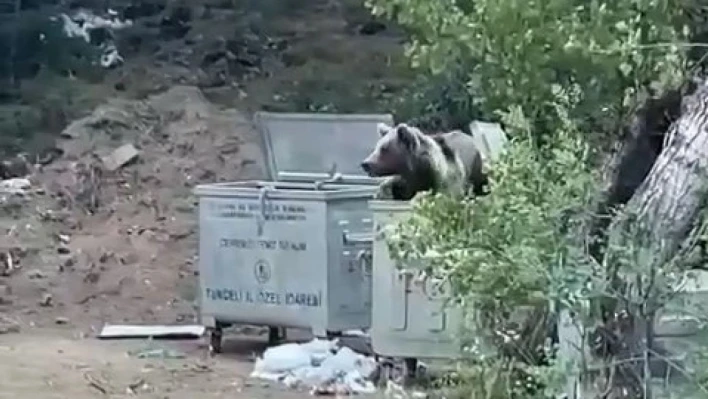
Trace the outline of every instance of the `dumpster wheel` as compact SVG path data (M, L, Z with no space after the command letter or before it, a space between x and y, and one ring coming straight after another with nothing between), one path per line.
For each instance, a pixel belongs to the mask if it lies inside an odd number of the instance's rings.
M209 350L211 354L218 354L222 352L223 334L223 326L218 323L215 327L209 330Z
M270 326L272 327L268 327L268 345L271 346L278 344L282 341L286 340L287 336L286 328L274 327Z
M335 331L327 330L326 333L326 339L331 340L338 338L341 338L343 335L344 334L340 331Z
M380 366L377 380L379 386L386 387L389 381L405 386L407 386L414 382L418 376L418 360L414 358L395 359L391 358L377 356L377 361Z
M403 382L405 386L410 382L414 380L418 377L418 360L415 358L404 358L403 367Z

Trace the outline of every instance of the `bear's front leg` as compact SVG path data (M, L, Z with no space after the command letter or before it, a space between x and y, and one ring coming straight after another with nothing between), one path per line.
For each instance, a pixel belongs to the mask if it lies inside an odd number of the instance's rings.
M396 196L396 192L401 180L400 176L392 176L388 177L380 183L379 188L375 196L375 199L380 200L394 200Z
M407 181L402 177L398 175L386 179L380 184L376 199L386 200L407 201L411 200L415 196L418 191Z

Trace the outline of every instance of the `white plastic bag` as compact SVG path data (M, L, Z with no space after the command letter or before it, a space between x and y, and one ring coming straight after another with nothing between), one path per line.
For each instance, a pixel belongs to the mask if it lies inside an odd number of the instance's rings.
M274 374L286 372L296 369L311 366L311 361L310 352L298 344L290 343L274 347L268 348L260 359L257 360L254 369L254 373L263 374Z

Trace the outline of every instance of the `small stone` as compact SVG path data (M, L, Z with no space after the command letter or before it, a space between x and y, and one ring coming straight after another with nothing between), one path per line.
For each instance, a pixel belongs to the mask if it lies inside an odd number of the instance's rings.
M40 270L36 269L35 269L28 272L28 278L31 279L41 279L46 278L46 274Z
M65 246L61 246L57 248L57 252L60 254L65 255L70 253L70 249Z
M53 298L51 294L49 293L44 293L42 299L39 304L39 305L43 307L49 307L53 306Z
M8 285L2 285L4 286L0 286L0 305L11 305L13 302L11 298L10 298L12 294L12 290L10 286Z
M110 251L104 251L99 258L99 262L101 263L105 263L114 256L114 253Z
M67 257L65 257L63 261L59 264L58 268L60 272L62 272L66 270L64 269L71 268L75 265L75 259L71 256Z
M0 317L0 334L18 333L20 332L20 328L19 324L11 320L4 318Z
M91 284L96 284L100 279L100 274L97 272L93 271L89 271L85 276L84 278L84 282Z
M70 240L70 236L63 234L59 234L58 237L59 241L64 244L68 244Z
M135 159L139 156L139 151L131 144L126 144L114 150L111 154L107 156L102 158L103 163L107 170L114 171L120 168L129 163Z
M126 265L131 265L137 263L139 260L139 256L135 253L129 253L124 255L119 258L121 264Z
M69 323L69 319L65 317L58 317L55 319L55 323L58 325L65 325Z

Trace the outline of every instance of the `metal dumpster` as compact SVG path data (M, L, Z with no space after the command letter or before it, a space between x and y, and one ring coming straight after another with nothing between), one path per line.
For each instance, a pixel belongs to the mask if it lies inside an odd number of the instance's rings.
M373 222L368 203L377 190L376 182L362 174L359 165L378 139L376 125L380 122L392 124L392 115L356 115L259 113L255 118L263 137L271 181L251 181L201 185L194 189L199 198L200 319L212 332L213 351L220 351L221 326L240 323L279 327L310 328L317 337L349 329L369 328L371 315L371 251Z
M441 286L436 281L426 280L421 285L414 282L417 269L416 265L398 265L391 259L382 229L386 225L406 217L411 210L411 204L405 201L394 201L372 200L369 205L373 212L376 235L373 246L373 301L371 334L372 348L377 355L389 357L406 359L406 370L409 375L415 371L416 365L415 359L456 358L461 352L455 336L459 330L462 315L461 309L453 307L445 307L445 296L449 287L445 285Z
M449 292L449 285L429 279L417 285L414 279L418 266L413 264L398 265L391 259L385 239L384 226L406 217L411 212L411 204L406 201L394 201L372 200L368 203L373 213L375 232L373 250L373 299L371 337L373 350L377 355L405 359L406 372L410 377L416 369L416 359L453 359L461 356L461 348L457 336L461 328L462 310L458 308L445 306L445 299ZM484 159L494 160L500 154L508 140L504 132L498 124L474 122L469 127Z

